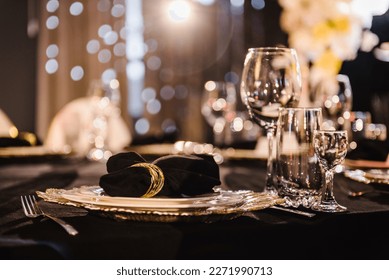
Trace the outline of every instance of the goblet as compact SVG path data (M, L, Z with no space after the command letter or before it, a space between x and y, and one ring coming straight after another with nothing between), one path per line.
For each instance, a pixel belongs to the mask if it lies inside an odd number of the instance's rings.
M283 107L295 107L298 103L301 91L301 73L296 51L294 49L283 47L266 47L262 48L250 48L247 53L244 64L241 83L241 97L248 110L251 117L255 122L265 129L268 141L268 152L266 182L264 192L273 193L277 193L273 180L273 140L275 132L279 109Z
M333 185L334 171L337 165L341 164L345 158L347 153L348 145L347 131L343 130L316 130L314 133L314 144L315 152L319 159L320 164L325 173L325 182L320 201L311 208L315 210L326 212L342 212L347 210L347 208L337 203L334 196L333 189Z

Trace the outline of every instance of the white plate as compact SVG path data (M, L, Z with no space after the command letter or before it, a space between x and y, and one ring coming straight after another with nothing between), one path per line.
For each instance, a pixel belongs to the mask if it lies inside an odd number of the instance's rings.
M233 205L242 201L242 196L235 193L225 193L221 194L217 193L196 197L186 198L149 198L127 197L112 197L107 195L103 195L103 189L98 186L82 186L84 187L62 192L61 195L64 199L83 204L87 204L99 206L118 207L122 208L145 209L176 209L199 208L204 208Z

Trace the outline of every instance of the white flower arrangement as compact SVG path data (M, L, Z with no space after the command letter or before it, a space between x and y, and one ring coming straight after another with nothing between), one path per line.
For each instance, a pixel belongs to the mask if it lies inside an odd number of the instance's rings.
M341 68L343 61L354 59L361 48L370 49L374 47L378 42L378 37L369 31L372 18L372 10L366 10L361 12L360 6L361 2L366 6L368 0L278 0L283 9L280 20L281 28L289 34L289 45L296 49L303 65L309 65L309 82L312 87L323 81L334 81ZM367 38L370 42L362 42ZM359 9L356 9L357 4Z

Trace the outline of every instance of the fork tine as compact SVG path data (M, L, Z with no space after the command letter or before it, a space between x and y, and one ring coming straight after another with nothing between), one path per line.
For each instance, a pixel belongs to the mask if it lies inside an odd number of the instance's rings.
M35 213L39 213L41 212L36 200L34 195L30 195L29 198L31 206L34 212Z
M29 212L28 212L25 200L25 197L23 196L21 196L21 201L23 210L26 216L30 215L29 214Z
M32 214L36 214L36 210L33 202L31 198L31 195L29 195L28 198L28 204L30 208Z
M28 195L29 196L25 196L25 198L27 202L28 207L30 211L30 213L34 213L33 204L32 204L30 196Z
M31 203L30 204L29 200L27 196L24 196L25 206L26 204L26 210L29 215L33 215L34 213L34 211L33 211Z
M30 195L28 196L21 196L21 201L23 210L27 217L34 218L42 215L54 221L63 227L69 234L73 236L78 234L78 231L61 219L50 215L43 212L41 208L40 208L34 195Z

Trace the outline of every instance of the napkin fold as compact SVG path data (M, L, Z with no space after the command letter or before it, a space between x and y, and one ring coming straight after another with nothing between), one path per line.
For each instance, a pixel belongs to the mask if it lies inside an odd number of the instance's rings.
M191 196L203 194L212 192L213 187L221 184L218 166L211 155L169 155L158 158L150 164L155 165L161 169L165 178L163 186L161 190L156 196L167 196L172 197ZM107 168L108 174L101 176L99 184L109 196L119 196L140 197L146 193L150 185L152 179L150 173L147 168L132 165L139 163L146 163L146 161L142 156L135 152L129 152L113 155L107 162Z

